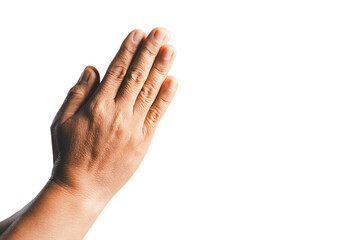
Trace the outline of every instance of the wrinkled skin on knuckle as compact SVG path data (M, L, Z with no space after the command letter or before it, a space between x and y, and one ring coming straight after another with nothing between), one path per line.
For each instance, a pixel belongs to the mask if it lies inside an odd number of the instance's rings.
M152 102L153 100L153 96L156 96L156 92L157 94L155 87L151 84L147 84L145 85L144 85L140 93L139 94L140 98L143 102L148 104Z
M84 89L83 87L79 85L76 85L71 88L70 89L68 93L68 96L73 97L79 97L83 98L85 95L86 94Z
M130 53L130 55L134 55L136 52L136 46L133 46L131 43L127 42L121 46L121 50L125 53ZM118 57L121 57L122 60L127 61L130 59L125 58L124 55L122 55Z
M150 110L149 109L148 116L149 120L153 123L157 123L161 118L161 112L159 108L154 105Z
M157 64L152 67L155 72L157 72L157 74L162 76L166 76L167 72L167 65L161 64Z
M171 101L170 100L168 97L162 97L159 99L163 106L164 105L169 105Z
M113 80L122 79L126 76L127 71L125 67L121 66L112 66L106 73L105 78L109 78Z
M146 44L145 46L144 44L143 50L147 52L149 55L153 57L157 55L158 51L156 47L156 44Z
M147 75L143 69L144 68L138 67L134 68L133 68L129 75L129 80L134 83L137 84L142 84L144 80L145 80Z

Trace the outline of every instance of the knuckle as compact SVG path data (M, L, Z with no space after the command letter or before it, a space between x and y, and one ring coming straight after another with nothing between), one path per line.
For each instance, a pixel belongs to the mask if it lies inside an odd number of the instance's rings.
M112 123L112 130L113 128L112 132L114 132L114 134L120 137L121 137L122 141L127 141L127 139L129 139L131 135L131 132L129 130L122 126L123 125L118 123L120 122L116 122Z
M145 84L142 89L140 93L139 94L141 99L146 102L149 103L156 94L156 89L153 85L149 83L150 84Z
M105 77L108 78L118 80L123 80L127 72L127 69L125 67L121 66L114 66L109 70L108 70Z
M89 115L93 118L95 118L99 116L105 116L106 112L105 102L103 101L92 101L88 106L88 111Z
M165 106L169 105L171 101L168 97L162 96L164 97L160 97L159 99L160 103L160 105Z
M152 106L148 113L148 117L150 121L154 123L158 122L161 118L161 111L159 107L155 105L153 106Z
M135 68L130 72L129 77L129 81L135 83L135 84L139 84L143 83L144 79L146 79L147 75L145 71L141 68L137 67L138 68Z
M156 56L158 52L158 47L157 49L156 45L152 44L145 44L143 48L143 49L148 55L152 56Z
M137 49L135 44L133 43L125 42L121 47L121 52L126 54L133 55L136 53L136 49ZM130 42L132 42L131 40Z
M133 133L132 129L133 129L131 125L132 125L131 120L123 111L119 111L119 112L115 114L114 118L112 120L112 124L111 122L112 127L111 128L113 132L120 136L121 136L122 139L125 139L131 136Z
M166 65L162 64L154 64L153 67L152 67L155 72L159 75L164 76L166 75L168 71L167 72L168 67Z
M84 88L79 85L76 85L71 88L70 89L68 93L69 96L72 97L83 97L85 96L85 92Z
M117 111L114 117L114 123L117 127L118 129L122 129L122 126L125 125L126 125L126 117L125 113L121 110L120 110L118 111Z

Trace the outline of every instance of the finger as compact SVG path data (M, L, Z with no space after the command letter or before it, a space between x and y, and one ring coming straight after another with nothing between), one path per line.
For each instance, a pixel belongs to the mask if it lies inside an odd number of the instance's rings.
M151 32L142 45L129 70L122 87L120 88L118 93L116 97L116 102L120 101L124 104L133 106L137 96L139 93L144 83L147 78L154 61L158 53L161 46L166 43L169 39L169 34L167 30L163 28L154 28Z
M100 77L99 79L99 74L96 68L91 66L87 66L84 70L80 77L78 81L69 91L66 98L63 103L55 117L53 122L57 122L60 124L64 123L65 121L77 112L79 108L83 105L95 90L99 83Z
M121 45L119 50L110 64L101 83L97 92L97 96L102 97L110 98L114 99L123 80L127 72L133 58L137 50L141 43L144 39L146 34L142 30L136 29L129 33L129 35L125 39Z
M175 48L170 45L164 45L161 49L152 67L148 77L141 90L135 102L133 110L135 115L140 114L144 118L148 111L155 99L164 80L167 76L173 62L175 55Z
M165 80L161 86L159 93L149 110L144 121L143 130L143 134L150 137L151 138L155 130L164 114L171 102L175 94L178 85L177 81L174 77L170 76L168 76Z

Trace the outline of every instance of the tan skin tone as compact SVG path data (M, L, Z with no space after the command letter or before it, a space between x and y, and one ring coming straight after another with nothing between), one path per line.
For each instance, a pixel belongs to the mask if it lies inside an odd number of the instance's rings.
M24 240L59 239L82 239L108 202L124 185L135 172L145 155L149 146L157 126L174 96L177 88L177 82L175 78L167 75L175 56L175 48L167 44L169 37L168 30L161 28L154 28L147 37L142 30L134 30L126 37L114 59L109 66L101 83L98 71L92 66L86 67L78 82L70 90L64 102L51 125L54 165L51 177L45 186L35 199L17 213L0 223L0 240L20 239Z

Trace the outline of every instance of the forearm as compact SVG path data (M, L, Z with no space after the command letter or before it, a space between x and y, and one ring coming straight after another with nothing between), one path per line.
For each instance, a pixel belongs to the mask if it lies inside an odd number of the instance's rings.
M22 213L31 205L32 201L29 203L24 207L20 210L4 220L0 222L0 236L5 232L18 217L21 216Z
M49 181L35 199L22 210L13 215L13 223L3 234L0 238L0 240L9 240L14 239L31 240L35 239L39 240L46 239L82 239L85 235L105 206L107 202L98 200L81 193L70 192L56 183Z

